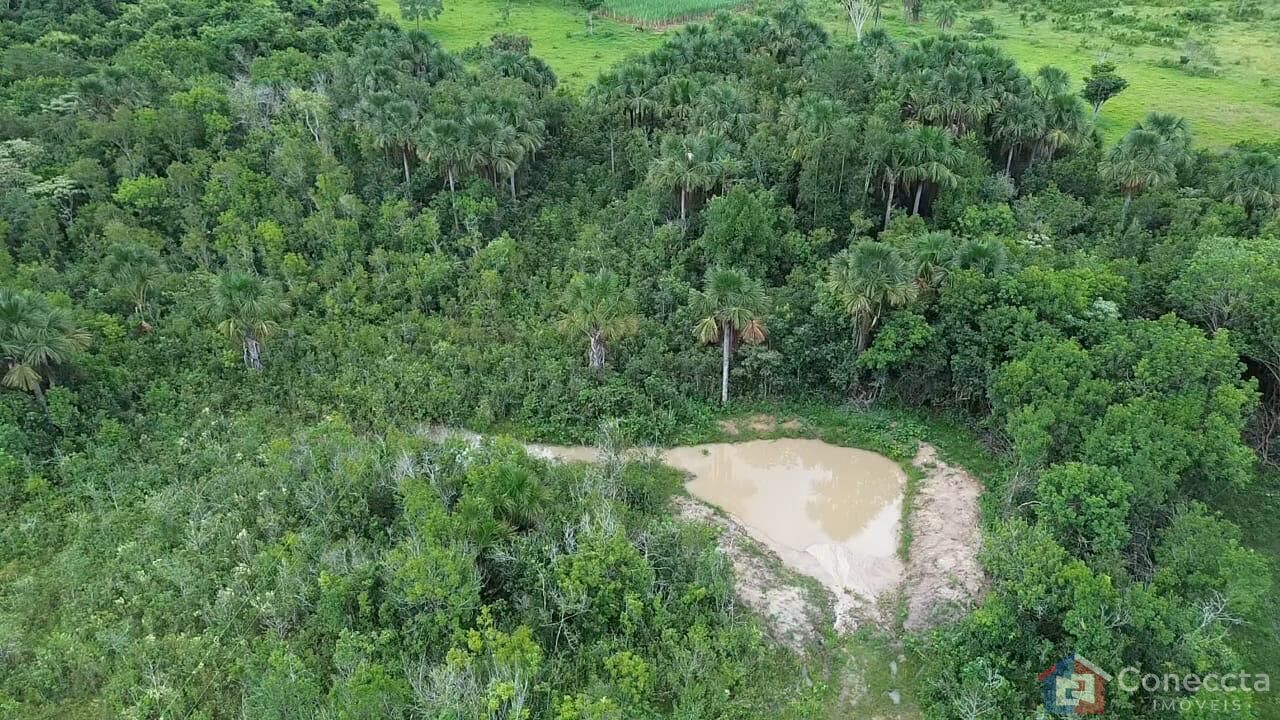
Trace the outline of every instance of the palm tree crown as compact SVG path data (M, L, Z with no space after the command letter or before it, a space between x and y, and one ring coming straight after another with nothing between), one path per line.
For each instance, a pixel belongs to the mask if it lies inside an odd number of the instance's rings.
M635 332L640 321L633 311L634 304L631 297L624 289L620 277L615 273L608 270L589 275L581 273L575 274L566 291L564 302L565 310L560 325L563 332L575 334L585 334L589 342L589 361L593 370L603 370L608 341L622 338Z
M1112 150L1099 168L1104 179L1119 186L1125 198L1121 219L1123 225L1133 197L1148 189L1153 189L1174 181L1177 175L1176 162L1177 153L1159 133L1141 128L1134 128Z
M1280 159L1265 152L1249 152L1238 156L1226 171L1222 181L1222 192L1224 201L1242 206L1251 214L1260 209L1274 209L1280 207Z
M855 347L860 352L868 346L871 332L887 309L904 305L915 298L919 290L916 271L896 248L881 242L863 241L833 258L826 289L842 310L855 320Z
M212 282L208 308L209 315L218 321L217 329L229 338L241 341L244 364L250 369L261 370L261 344L279 328L278 319L288 312L289 307L275 284L254 274L233 271L214 278Z
M43 383L57 367L68 363L77 352L88 346L89 338L87 331L77 327L67 310L51 306L42 296L0 288L0 348L5 364L5 372L0 382L3 386L30 392L43 404Z
M707 274L703 291L692 291L692 305L698 320L695 326L695 333L699 341L705 343L721 342L722 351L722 403L727 403L729 360L739 341L756 345L766 339L767 333L763 319L767 304L767 296L762 283L737 270L712 267Z

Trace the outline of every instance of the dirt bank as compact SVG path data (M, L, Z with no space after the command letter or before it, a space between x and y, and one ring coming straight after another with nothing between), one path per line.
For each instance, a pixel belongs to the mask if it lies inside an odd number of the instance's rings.
M953 619L971 609L983 591L985 580L978 558L981 542L979 509L980 483L970 473L941 461L936 447L922 442L912 463L926 474L915 495L909 521L912 536L904 581L904 592L907 605L906 629L914 631Z

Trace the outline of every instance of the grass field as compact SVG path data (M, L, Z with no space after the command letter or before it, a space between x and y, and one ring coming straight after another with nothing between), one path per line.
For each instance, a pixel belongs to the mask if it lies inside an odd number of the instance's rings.
M1198 145L1223 148L1244 140L1274 140L1280 137L1280 85L1273 84L1280 75L1280 54L1271 28L1263 26L1218 37L1217 51L1224 69L1220 77L1199 78L1158 64L1162 59L1177 57L1178 49L1151 46L1127 47L1072 32L1054 29L1048 21L1023 26L1016 18L995 10L984 14L995 22L998 34L990 41L1006 50L1028 73L1043 65L1056 65L1068 71L1079 83L1093 63L1104 54L1118 65L1119 73L1131 83L1128 89L1104 105L1098 124L1108 142L1119 138L1150 110L1162 110L1182 115L1191 123ZM885 26L894 37L920 37L938 32L933 23L905 24L899 15L886 13ZM828 28L838 36L853 35L837 5L822 10ZM963 31L975 15L962 15L956 27ZM819 3L819 9L831 3Z
M1117 139L1149 110L1160 109L1184 115L1192 124L1198 144L1208 147L1224 147L1243 140L1273 140L1280 136L1280 83L1280 55L1274 40L1275 19L1244 30L1223 31L1216 48L1224 70L1219 78L1200 78L1158 65L1159 60L1177 55L1176 49L1152 47L1110 47L1108 41L1052 28L1048 21L1024 25L1002 10L985 12L996 23L998 36L992 39L1029 71L1045 64L1059 65L1080 79L1102 51L1107 51L1132 86L1105 106L1099 123L1107 140ZM579 90L625 56L655 48L661 41L661 33L606 18L598 18L594 34L587 34L584 12L575 0L464 0L446 0L443 16L423 25L454 51L485 41L496 32L524 33L533 40L535 53L549 62L567 88ZM613 0L605 6L614 13L644 18L703 11L740 4L735 0ZM938 32L933 23L907 24L896 15L893 4L885 4L885 26L895 37L912 38ZM838 38L852 35L836 0L819 0L811 6ZM396 0L378 0L384 12L398 17ZM957 26L963 30L974 16L962 16ZM510 15L504 23L503 8L510 7Z
M585 14L576 0L527 0L510 3L510 19L504 23L502 11L509 3L505 0L446 0L444 13L435 20L421 24L449 49L456 51L478 44L486 44L492 35L505 32L527 35L533 42L532 52L549 63L565 87L579 90L596 79L601 72L627 56L648 51L662 44L661 34L600 17L596 18L594 32L588 35ZM379 7L391 17L400 17L396 0L377 0Z
M744 0L606 0L605 9L615 17L638 20L645 22L663 22L706 15L721 10L729 10L744 4Z

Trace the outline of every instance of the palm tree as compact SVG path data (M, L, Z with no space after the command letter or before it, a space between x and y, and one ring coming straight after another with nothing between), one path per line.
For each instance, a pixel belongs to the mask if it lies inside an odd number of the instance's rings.
M1074 145L1088 134L1089 124L1087 110L1082 101L1074 93L1062 92L1047 98L1044 102L1044 123L1039 145L1044 152L1047 159L1053 159L1059 149Z
M634 304L630 295L623 290L619 275L610 271L601 271L592 275L578 273L574 275L566 291L564 301L564 314L560 323L562 331L572 334L585 334L589 344L588 358L591 369L598 372L604 369L608 342L622 338L635 332L639 321L633 310Z
M464 166L467 157L466 134L462 125L452 119L445 118L436 120L428 126L419 147L419 151L424 161L430 163L444 176L452 198L455 193L455 184L461 170Z
M1258 208L1273 209L1280 207L1280 159L1261 151L1245 153L1237 156L1226 171L1222 183L1223 201L1243 206L1251 217Z
M275 284L254 274L233 271L213 278L208 301L208 313L218 324L218 330L231 339L240 341L242 348L242 358L246 367L255 371L261 371L261 345L279 328L278 319L288 312L289 307Z
M918 290L922 293L937 287L945 282L955 262L955 240L949 231L937 231L922 234L911 239L909 257Z
M5 373L0 381L3 386L32 393L41 406L45 405L43 384L47 378L52 383L52 372L59 366L68 364L77 352L89 346L88 332L76 326L67 310L49 305L42 296L0 287L0 349L5 365Z
M1068 72L1051 64L1038 68L1032 80L1033 87L1042 100L1047 101L1070 90L1071 76Z
M410 180L409 155L414 152L412 139L416 130L417 110L411 102L397 97L390 92L376 92L362 99L355 109L355 124L367 136L374 146L386 153L394 149L400 153L405 182Z
M700 138L693 136L681 136L669 135L663 139L658 158L651 163L648 173L648 182L661 187L679 189L680 223L687 228L687 208L693 191L712 187L716 179L715 170L705 159Z
M900 134L892 137L882 149L880 160L881 179L885 188L886 200L884 219L884 227L888 227L891 217L896 188L908 164L907 157L908 150L906 140L907 134Z
M159 254L152 248L142 245L130 243L112 245L102 263L102 282L121 291L133 306L133 313L138 319L144 331L150 328L144 318L148 299L158 280L162 268Z
M1147 189L1152 189L1174 181L1177 175L1174 158L1176 154L1162 136L1150 130L1135 128L1128 133L1111 151L1101 164L1100 171L1104 179L1119 186L1125 198L1120 221L1123 228L1126 221L1128 211L1134 197Z
M958 18L959 14L959 9L957 4L953 2L944 2L936 8L936 20L938 27L944 31L950 29Z
M1167 145L1170 156L1177 168L1184 168L1190 163L1192 155L1191 148L1192 135L1190 125L1183 117L1171 113L1154 111L1148 114L1136 127L1158 134Z
M1018 149L1036 141L1045 133L1045 118L1041 106L1031 98L1017 97L1003 103L993 116L993 136L1007 146L1005 174L1011 176L1012 164L1015 153Z
M904 305L914 299L918 292L916 274L910 264L896 248L881 242L863 241L833 257L826 289L845 312L853 318L855 325L855 350L860 353L868 346L872 331L887 310Z
M967 241L956 251L954 262L958 268L975 270L985 275L991 276L1002 274L1008 265L1007 249L1003 243L997 239L990 237L983 239L972 239Z
M722 372L721 403L727 404L729 396L729 372L731 355L739 342L758 344L766 339L766 329L762 317L767 307L767 297L762 283L739 271L721 268L712 268L707 273L704 291L692 290L692 307L699 318L694 330L699 341L705 343L720 342L722 351Z
M944 188L953 188L959 180L951 168L959 164L962 154L953 144L948 133L938 128L927 126L920 126L908 131L904 141L905 165L902 171L902 179L910 185L914 185L915 191L912 212L918 215L923 192L927 184Z
M947 68L940 74L932 70L921 70L913 76L912 97L921 120L945 126L956 136L962 135L970 128L980 125L996 106L991 90L984 81L982 74L974 69L954 66Z

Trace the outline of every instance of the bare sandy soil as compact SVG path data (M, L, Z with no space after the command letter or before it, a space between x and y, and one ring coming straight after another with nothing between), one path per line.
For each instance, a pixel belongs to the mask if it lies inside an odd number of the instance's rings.
M985 577L978 559L981 542L979 503L981 488L979 481L966 471L943 462L932 445L922 442L912 463L926 474L915 495L909 521L912 535L904 585L907 607L906 629L915 631L954 619L972 608L984 589Z

